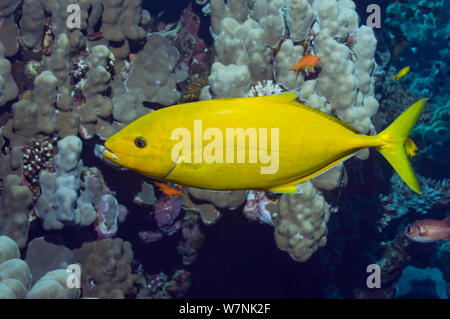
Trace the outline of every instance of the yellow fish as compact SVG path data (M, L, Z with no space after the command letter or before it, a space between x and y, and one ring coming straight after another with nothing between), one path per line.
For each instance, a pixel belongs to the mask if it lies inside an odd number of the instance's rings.
M397 80L403 77L408 73L409 73L410 69L410 66L405 66L407 67L402 68L397 74L393 76L392 80Z
M387 128L376 136L360 135L357 130L337 118L295 101L297 93L291 92L271 96L218 99L181 104L158 110L138 118L106 141L103 156L112 161L149 177L178 184L213 190L260 189L276 192L294 193L299 191L297 185L318 175L352 156L362 148L374 147L386 158L409 187L420 194L420 190L408 158L415 146L408 136L427 100L423 99L412 105Z

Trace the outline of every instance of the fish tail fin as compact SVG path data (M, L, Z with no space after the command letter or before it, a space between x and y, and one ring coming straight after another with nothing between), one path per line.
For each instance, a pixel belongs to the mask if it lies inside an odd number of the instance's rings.
M381 145L376 148L383 155L406 184L417 193L421 195L421 192L415 175L410 162L409 163L407 148L411 141L408 137L409 134L416 122L428 99L421 99L412 105L399 116L393 123L376 136L381 140Z

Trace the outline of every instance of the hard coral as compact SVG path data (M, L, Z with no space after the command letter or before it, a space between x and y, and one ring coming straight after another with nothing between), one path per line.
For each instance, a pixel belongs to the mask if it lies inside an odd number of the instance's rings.
M132 249L131 243L118 238L113 239L107 238L97 241L84 243L81 248L75 249L73 251L76 261L81 264L81 279L82 297L113 298L123 298L128 294L132 292L133 285L136 279L136 275L132 274L131 264L134 255Z
M279 202L279 213L272 216L275 228L274 235L277 246L282 250L287 251L294 260L302 262L307 261L317 249L326 245L327 226L326 226L330 213L329 205L325 201L323 197L314 187L310 182L302 183L302 194L283 194Z
M386 227L393 219L399 218L413 211L422 214L426 214L435 207L445 207L449 205L450 201L450 179L435 180L418 175L417 177L422 194L419 195L410 190L402 181L398 174L394 174L391 179L391 183L392 187L390 192L386 195L380 195L380 201L385 212L379 222L379 231Z
M57 142L58 152L54 159L55 167L55 172L51 173L47 171L43 171L40 175L39 181L42 190L42 194L39 198L35 207L35 211L38 216L43 219L43 226L45 230L57 229L61 229L66 225L73 225L86 226L92 224L96 218L96 213L92 204L91 195L88 190L80 191L81 181L80 177L83 167L83 162L80 158L82 147L82 142L77 136L69 136Z
M27 242L29 222L29 215L32 205L32 193L26 186L22 186L20 177L13 175L7 175L5 180L3 182L3 187L4 189L0 198L0 233L9 236L15 241L20 248L23 248Z

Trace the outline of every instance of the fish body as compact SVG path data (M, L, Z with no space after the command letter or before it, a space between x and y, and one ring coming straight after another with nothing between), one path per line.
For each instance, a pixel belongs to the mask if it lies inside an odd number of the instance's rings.
M405 228L404 233L407 237L417 242L425 243L434 242L439 240L443 240L450 241L450 216L442 220L438 220L426 219L417 221L410 225Z
M292 65L290 66L290 70L295 71L297 75L301 70L303 70L307 68L313 69L317 63L321 62L321 60L319 57L311 55L304 56L300 58L296 65Z
M393 76L392 80L398 80L403 77L408 73L410 72L410 66L405 66L407 67L402 68L397 74Z
M194 187L216 190L261 189L275 192L298 193L297 185L322 173L367 147L376 147L388 160L407 184L416 192L420 191L405 150L405 140L425 104L425 99L416 103L407 110L389 127L377 136L360 135L354 128L334 117L295 101L297 96L295 91L271 96L207 100L177 105L152 112L136 120L108 139L105 143L104 157L116 163L158 180ZM237 137L229 131L244 133Z

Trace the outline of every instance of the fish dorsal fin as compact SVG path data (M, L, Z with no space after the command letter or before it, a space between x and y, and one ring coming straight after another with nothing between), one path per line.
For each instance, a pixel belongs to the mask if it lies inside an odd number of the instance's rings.
M264 96L258 98L262 98L265 100L281 103L290 103L294 102L297 97L297 93L293 91L289 92L285 92L277 94Z
M329 114L298 102L294 101L290 103L291 105L303 108L304 109L317 114L329 120L341 125L357 134L361 134L361 132L349 124L341 120L340 119Z
M296 91L290 91L292 92L287 92L271 95L259 97L264 99L270 101L281 103L286 103L293 106L300 107L304 109L315 113L329 120L339 124L352 131L357 134L361 134L357 129L347 123L343 121L338 118L321 111L309 106L303 104L296 101L297 95Z

